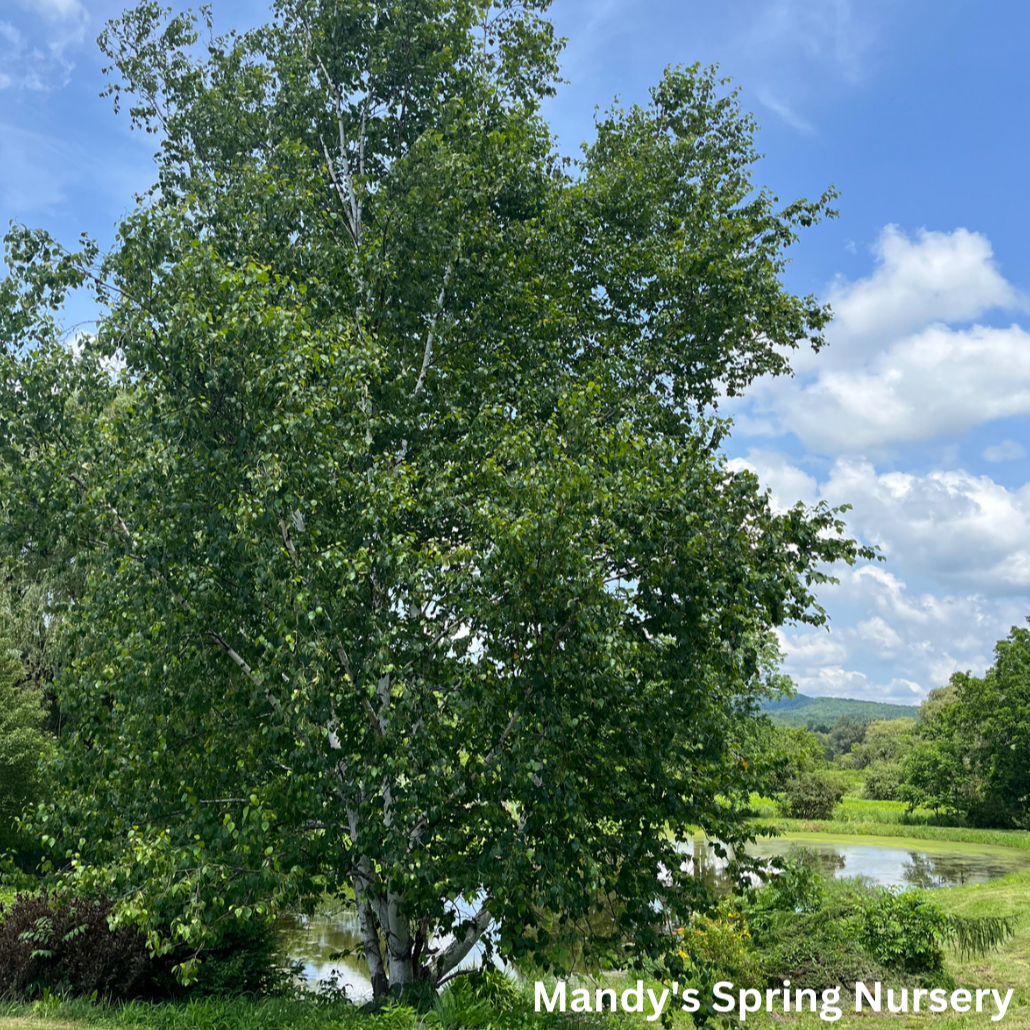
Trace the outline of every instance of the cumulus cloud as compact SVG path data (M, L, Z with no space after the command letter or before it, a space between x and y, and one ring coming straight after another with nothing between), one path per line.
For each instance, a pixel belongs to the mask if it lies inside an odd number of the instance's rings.
M774 451L752 449L746 458L733 458L727 464L732 471L748 470L757 473L763 486L769 491L772 505L777 512L785 512L799 502L809 505L816 503L819 491L816 479L793 464L786 456Z
M828 370L809 385L801 385L794 403L780 412L780 424L821 453L864 452L902 443L930 440L943 434L956 434L999 418L1030 414L1030 334L1016 325L1003 329L975 326L964 331L935 324L916 335L904 339L874 357L864 369Z
M810 505L820 500L853 506L847 517L850 529L865 542L879 547L891 565L904 568L904 574L930 578L950 589L974 590L993 596L1030 596L1030 483L1018 489L1005 488L986 475L975 475L963 470L934 470L921 474L892 471L879 473L871 462L861 459L838 459L822 483L775 451L751 450L747 457L733 460L731 468L750 467L770 491L773 505L783 511L799 500Z
M874 248L876 266L871 276L852 282L839 278L833 283L827 297L835 312L834 340L892 338L912 328L932 322L967 322L993 308L1017 306L1021 297L997 269L989 241L980 234L960 228L951 233L918 230L914 239L906 236L896 225L885 226Z
M993 596L1030 594L1030 484L1016 490L1007 489L986 476L976 476L962 470L940 470L921 475L898 472L877 473L871 463L860 461L838 461L820 495L834 503L851 503L854 507L848 519L865 540L880 547L888 559L903 563L906 573L931 578L950 587L981 591Z
M850 533L880 548L886 562L832 570L841 583L820 590L820 601L831 615L829 629L787 628L780 637L787 671L804 694L854 696L907 703L917 701L960 669L981 673L991 663L993 645L1030 612L1030 484L1011 490L986 477L959 470L936 470L924 473L880 472L867 460L839 459L820 480L775 451L754 450L730 463L733 468L750 468L769 489L774 507L783 511L798 501L853 505L847 516Z
M783 671L790 675L801 692L810 695L850 696L899 703L919 703L931 689L946 684L954 672L968 670L980 675L993 660L993 643L1007 634L1011 626L1023 623L1024 605L1006 598L995 601L978 594L957 594L911 591L904 580L881 566L869 565L841 572L839 586L823 593L833 616L828 629L788 628L780 634L780 644L785 657Z
M951 233L921 232L911 239L889 225L880 236L873 274L852 283L838 279L828 293L837 316L828 333L831 346L818 355L799 353L794 380L766 380L758 383L739 423L745 433L774 435L793 432L812 452L828 455L885 453L900 445L954 435L996 419L1030 414L1030 334L1017 323L1004 328L968 323L995 309L1026 308L1026 298L1002 276L995 264L989 242L981 235L960 228Z

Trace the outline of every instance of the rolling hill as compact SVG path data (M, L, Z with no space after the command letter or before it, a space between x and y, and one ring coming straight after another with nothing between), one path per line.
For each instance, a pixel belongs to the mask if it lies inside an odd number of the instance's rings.
M775 724L790 726L803 726L811 724L831 726L838 718L845 716L865 720L891 720L899 718L918 718L918 707L842 698L822 697L810 697L799 693L796 697L769 702L762 708Z

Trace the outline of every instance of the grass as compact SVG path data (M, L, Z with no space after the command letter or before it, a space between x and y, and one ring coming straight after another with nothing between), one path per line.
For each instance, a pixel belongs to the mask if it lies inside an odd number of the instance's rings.
M959 843L1030 850L1030 831L987 830L968 828L913 825L885 822L856 822L837 820L801 820L778 818L771 823L783 834L817 834L829 836L855 836L889 838L901 838L915 841Z
M749 803L757 824L773 826L782 833L820 833L835 836L850 836L901 837L926 841L958 842L1024 849L1030 849L1030 832L1018 830L994 830L938 824L932 812L926 809L917 809L911 814L903 802L875 801L846 796L836 807L831 818L824 820L805 820L784 818L775 800L753 795Z
M934 825L948 828L956 826L955 820L944 817L938 818L930 809L918 808L910 812L905 802L869 800L847 793L834 810L833 821L863 823L867 822L884 823L895 823L906 826ZM773 799L754 794L750 798L749 806L757 818L775 820L780 818L780 805ZM850 770L838 770L833 779L845 779L863 774Z
M31 1005L0 1005L0 1030L127 1030L265 1030L334 1030L369 1023L369 1019L349 1004L323 1005L312 1002L283 999L252 1000L240 998L220 999L210 998L183 1004L158 1004L130 1003L118 1006L81 1000L37 1002Z

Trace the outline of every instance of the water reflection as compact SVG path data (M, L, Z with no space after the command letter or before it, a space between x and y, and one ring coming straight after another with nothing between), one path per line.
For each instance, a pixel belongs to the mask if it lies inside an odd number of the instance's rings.
M372 999L372 989L362 949L356 912L344 911L307 915L288 913L280 917L279 926L285 941L288 961L302 964L301 974L305 985L312 990L345 994L349 1000L360 1002ZM484 948L480 942L459 965L459 969L476 967L482 963ZM446 936L437 943L443 947L452 939Z
M835 877L865 877L881 885L905 888L938 889L987 883L1030 865L1030 853L1013 849L945 851L926 851L909 847L854 842L792 841L780 838L760 842L748 849L751 854L765 858L785 855L793 844L799 843L818 857L824 875Z
M287 914L281 917L279 924L286 942L289 960L302 963L302 975L307 985L315 990L320 985L345 994L351 1000L363 1000L371 997L371 986L361 949L357 917L355 912L311 915Z

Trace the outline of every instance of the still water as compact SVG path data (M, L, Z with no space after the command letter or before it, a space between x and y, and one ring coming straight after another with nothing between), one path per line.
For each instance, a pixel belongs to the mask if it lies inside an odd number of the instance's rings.
M917 847L898 844L864 843L859 840L793 839L776 838L762 841L750 848L749 852L761 857L783 856L794 845L800 845L818 856L824 875L835 877L863 876L880 885L930 890L986 883L1030 866L1030 851L985 846L967 845L955 850Z
M747 850L762 859L785 855L791 846L799 844L818 855L824 875L835 877L863 876L878 884L903 888L935 889L984 883L1030 866L1030 851L969 845L939 850L930 846L863 842L855 839L839 840L820 838L781 838L761 841ZM307 984L315 989L320 982L346 992L349 999L360 1001L371 997L371 989L361 952L356 916L346 912L338 914L306 916L294 915L282 917L289 959L302 962ZM691 863L697 846L701 876L718 889L723 863L701 842L684 842L683 853ZM477 966L481 961L481 950L476 950L467 957L463 966Z

